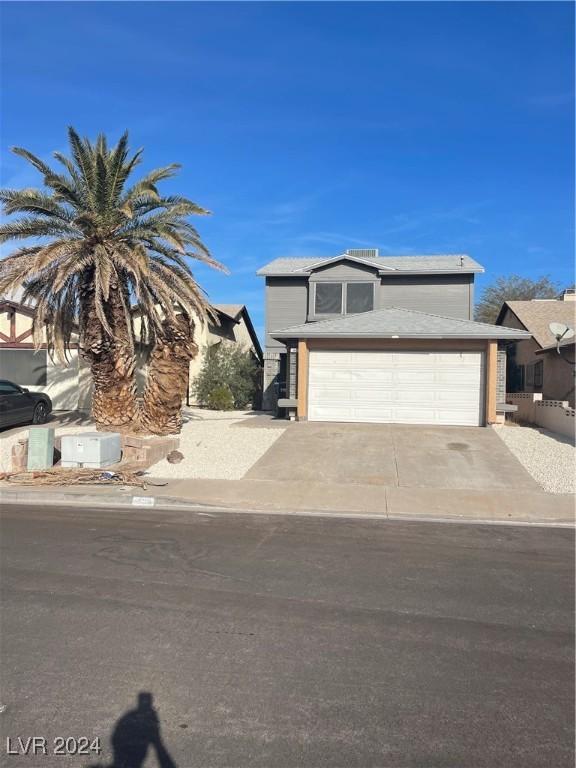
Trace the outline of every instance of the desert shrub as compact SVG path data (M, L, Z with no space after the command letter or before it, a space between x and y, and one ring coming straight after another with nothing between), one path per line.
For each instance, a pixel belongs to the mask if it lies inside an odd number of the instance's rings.
M226 411L234 409L234 402L232 394L229 388L225 385L221 385L214 388L214 389L209 395L207 404L210 409L215 410L221 410Z
M211 403L211 396L217 388L225 387L231 396L234 408L242 409L252 404L257 393L260 370L258 364L250 353L228 344L222 343L209 348L205 357L202 368L193 385L194 394L199 404L206 407L215 408Z

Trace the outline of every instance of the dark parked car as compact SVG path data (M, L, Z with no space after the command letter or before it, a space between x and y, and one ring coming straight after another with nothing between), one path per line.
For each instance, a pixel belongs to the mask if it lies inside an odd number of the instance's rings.
M30 392L25 388L6 380L0 380L0 427L6 427L25 423L42 424L46 422L52 410L52 403L49 397L43 393Z

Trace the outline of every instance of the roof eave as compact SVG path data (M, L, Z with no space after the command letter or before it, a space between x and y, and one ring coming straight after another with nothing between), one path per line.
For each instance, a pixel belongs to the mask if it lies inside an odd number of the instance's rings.
M477 340L481 341L486 340L516 340L530 338L530 334L526 333L516 335L492 334L465 334L461 333L449 334L413 334L409 333L387 334L378 335L367 333L339 333L311 334L304 332L292 333L288 332L284 333L281 332L269 334L274 338L279 340L286 339L359 339L383 339L387 340L391 339L400 341L404 339L410 339L439 340L446 339Z
M452 269L431 269L427 270L421 269L414 270L402 269L394 269L394 275L401 275L405 274L416 275L447 275L483 273L485 268L463 267L457 267ZM380 270L378 274L390 274L390 270Z
M537 355L546 354L552 352L558 352L558 347L556 344L552 344L535 351L534 354ZM570 340L564 343L560 343L559 348L560 351L564 349L567 350L575 345L575 340Z
M384 269L378 268L378 275L384 275L396 276L407 275L448 275L471 274L480 274L485 272L484 268L464 267L463 268L445 269L416 270L398 269ZM287 277L298 278L307 277L311 274L310 270L301 269L297 271L283 272L271 272L260 270L256 272L256 276L271 277Z
M263 352L261 345L246 306L244 305L240 314L243 317L250 336L252 340L253 346L260 363L262 364L264 359Z

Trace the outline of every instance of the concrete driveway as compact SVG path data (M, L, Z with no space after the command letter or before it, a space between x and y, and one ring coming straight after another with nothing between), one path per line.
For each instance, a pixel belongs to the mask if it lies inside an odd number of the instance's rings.
M448 489L542 491L491 428L419 426L415 425L307 423L293 424L247 474L245 479L340 484L352 484L394 487Z

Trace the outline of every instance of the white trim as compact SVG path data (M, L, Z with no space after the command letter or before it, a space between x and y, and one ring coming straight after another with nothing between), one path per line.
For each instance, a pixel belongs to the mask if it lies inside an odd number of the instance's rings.
M369 260L357 258L343 253L342 255L330 258L293 270L287 274L305 273L321 267L342 261L349 261L373 267L381 273L387 271L400 271L393 267L387 267Z

